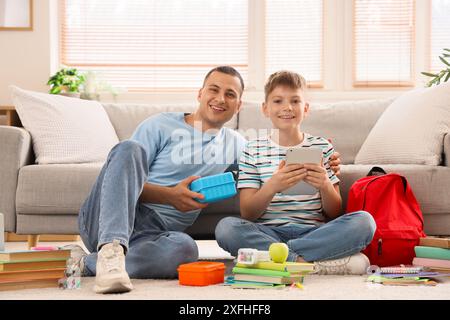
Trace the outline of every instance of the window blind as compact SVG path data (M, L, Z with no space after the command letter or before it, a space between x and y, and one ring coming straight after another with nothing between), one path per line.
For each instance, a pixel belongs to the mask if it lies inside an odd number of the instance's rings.
M76 67L83 71L96 71L111 85L129 90L199 88L207 71L218 65L232 65L240 72L246 82L248 71L248 25L247 0L191 0L187 1L179 0L64 0L61 9L61 64Z
M439 56L443 56L444 48L450 49L450 0L431 0L431 36L430 65L431 72L438 72L447 66L439 59ZM449 63L450 61L450 57L444 57ZM450 51L445 53L450 55Z
M353 42L354 59L353 64L354 86L402 86L413 85L414 43L414 23L415 11L414 0L354 0L353 21L354 44Z
M304 76L310 86L321 87L323 78L322 74L323 64L323 0L266 0L265 17L265 30L266 34L265 43L266 53L265 51L266 79L271 73L284 69L291 70L299 73Z

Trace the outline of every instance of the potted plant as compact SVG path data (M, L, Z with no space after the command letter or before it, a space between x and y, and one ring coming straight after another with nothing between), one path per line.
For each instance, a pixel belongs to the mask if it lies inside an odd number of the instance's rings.
M92 100L96 100L100 101L100 95L106 93L110 93L115 102L118 94L118 90L108 83L103 77L100 73L93 71L88 71L84 74L85 80L81 94L82 99Z
M80 88L85 81L85 76L79 73L76 68L63 68L47 80L49 81L46 84L51 86L49 93L54 94L59 94L74 97L80 97Z
M442 82L440 81L445 82L449 80L450 76L450 63L445 59L450 57L450 49L445 48L443 54L439 58L445 65L445 66L442 70L437 73L424 72L420 72L424 75L432 78L428 83L427 81L426 87L430 87L433 85L438 85Z

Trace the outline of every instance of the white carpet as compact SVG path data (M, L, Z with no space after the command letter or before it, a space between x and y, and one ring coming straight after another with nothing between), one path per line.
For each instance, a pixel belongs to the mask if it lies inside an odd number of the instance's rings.
M100 295L93 292L94 277L82 278L82 288L75 290L64 290L56 288L32 289L0 292L0 300L7 300L11 299L18 300L94 300L98 299L133 300L215 300L270 300L351 299L366 300L364 299L426 300L430 299L437 300L443 299L450 300L450 278L434 287L416 286L386 286L364 282L367 276L325 276L311 275L306 277L303 290L295 288L286 288L281 290L263 289L258 290L246 289L233 289L227 286L221 285L198 287L180 286L177 280L142 280L132 279L134 290L125 294ZM220 249L214 241L198 241L200 257L205 259L226 258L231 258L227 253ZM12 243L7 243L6 248L10 250L23 248L24 244Z

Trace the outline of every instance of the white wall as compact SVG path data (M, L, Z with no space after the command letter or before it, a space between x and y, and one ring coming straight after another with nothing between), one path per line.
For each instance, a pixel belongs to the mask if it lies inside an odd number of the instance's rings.
M12 102L9 96L8 86L12 84L16 85L25 89L40 91L48 91L46 83L51 73L50 68L50 10L49 6L50 0L34 0L33 11L33 31L0 31L0 105L11 105Z

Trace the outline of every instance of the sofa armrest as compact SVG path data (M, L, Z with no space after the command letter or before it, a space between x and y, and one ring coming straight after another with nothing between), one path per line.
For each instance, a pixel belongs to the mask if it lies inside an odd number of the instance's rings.
M444 160L444 165L448 167L450 167L450 133L447 133L444 137Z
M33 157L33 153L30 133L24 129L10 126L0 126L0 212L4 213L5 223L5 231L10 232L15 232L16 226L16 210L15 203L19 169L32 162Z

